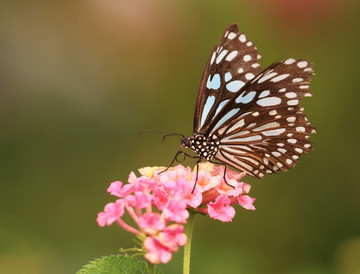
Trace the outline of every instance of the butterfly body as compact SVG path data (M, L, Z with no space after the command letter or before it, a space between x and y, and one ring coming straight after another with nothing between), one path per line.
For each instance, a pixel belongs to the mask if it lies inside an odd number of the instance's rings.
M190 148L202 159L210 160L215 157L215 156L218 151L219 142L214 134L211 138L209 138L202 134L196 133L191 136L182 139L181 143L184 148Z
M236 24L227 27L221 38L220 42L213 50L206 66L200 86L195 106L193 130L193 135L181 140L182 147L191 148L196 154L195 158L209 160L216 159L225 164L246 172L250 175L259 178L263 177L267 173L277 173L281 171L286 171L295 166L300 156L312 150L312 144L307 140L315 130L308 121L299 104L303 97L310 97L309 86L313 71L309 62L301 59L296 60L292 58L273 64L262 70L259 61L261 57L253 43L248 39L244 33L239 33Z

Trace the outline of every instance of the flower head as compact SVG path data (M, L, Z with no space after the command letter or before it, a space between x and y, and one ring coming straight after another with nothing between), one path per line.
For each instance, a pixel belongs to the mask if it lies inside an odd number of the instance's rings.
M235 215L235 210L233 205L238 204L247 210L255 210L253 204L255 199L247 195L250 190L250 185L238 181L246 174L228 170L225 175L224 165L219 167L209 163L200 163L199 170L179 165L162 172L165 167L147 167L139 169L140 178L134 172L130 173L127 184L117 181L113 182L108 189L110 194L119 198L115 203L110 203L105 206L104 212L99 213L97 220L99 226L111 225L115 221L122 227L128 231L136 234L138 238L142 241L146 259L153 263L167 263L180 246L184 246L187 238L184 232L184 226L189 216L189 208L194 212L206 214L210 217L225 222L231 222ZM126 223L121 219L126 210L132 218L138 229Z

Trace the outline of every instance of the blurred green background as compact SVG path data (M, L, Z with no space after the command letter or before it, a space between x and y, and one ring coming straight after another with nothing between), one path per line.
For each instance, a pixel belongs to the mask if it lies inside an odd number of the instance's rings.
M257 46L263 57L260 64L264 67L289 57L310 59L313 63L316 75L312 82L313 98L303 100L302 105L318 133L311 138L317 148L303 158L294 169L284 174L268 176L261 180L245 177L244 181L253 185L251 195L257 198L255 212L249 212L238 208L234 222L226 224L199 216L195 223L192 259L192 273L360 273L360 184L357 178L359 166L359 72L360 64L359 1L319 0L167 1L163 0L2 1L0 8L0 182L0 273L73 273L90 260L98 257L117 253L118 247L133 247L132 235L115 226L100 229L94 220L107 202L115 200L105 191L113 180L126 181L130 171L145 166L168 164L179 146L178 138L170 138L161 144L161 135L151 134L138 137L137 133L142 129L169 130L191 135L194 104L203 70L212 49L229 23L236 23ZM181 250L170 263L161 266L166 273L181 273Z

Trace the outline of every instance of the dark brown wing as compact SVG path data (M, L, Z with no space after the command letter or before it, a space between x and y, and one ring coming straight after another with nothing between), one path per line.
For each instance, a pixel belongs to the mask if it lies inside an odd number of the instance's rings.
M311 133L315 132L299 104L303 96L311 96L309 89L310 77L314 73L308 61L289 59L283 62L275 63L260 73L253 79L233 98L224 106L209 126L206 135L213 136L221 142L215 158L256 177L263 177L265 173L272 173L280 170L286 171L294 166L301 155L309 152L312 148L311 143L307 141Z
M206 66L201 82L196 102L194 114L194 123L193 128L194 132L206 132L209 126L216 116L228 101L239 93L246 82L254 78L261 70L259 63L260 56L256 48L250 40L249 41L244 33L239 33L237 25L234 24L227 27L223 35L219 44L213 50Z

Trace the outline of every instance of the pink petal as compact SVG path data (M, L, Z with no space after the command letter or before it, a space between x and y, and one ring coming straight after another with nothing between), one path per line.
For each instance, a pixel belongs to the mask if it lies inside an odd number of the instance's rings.
M162 245L160 241L153 237L147 237L144 242L144 248L149 252L144 255L147 260L153 264L166 263L170 261L172 257L172 253L170 252L168 247Z
M243 208L244 208L248 210L255 210L255 206L254 208L253 204L256 199L254 198L252 198L247 195L241 195L238 197L239 203Z
M150 234L152 235L165 228L165 223L161 220L160 215L159 213L155 212L152 213L148 212L150 213L145 213L143 216L139 217L139 226L143 229L145 233Z
M130 189L134 186L130 185L124 185L124 187L122 187L122 184L124 184L120 181L114 181L116 182L112 182L107 190L110 194L118 197L121 198L125 197L125 196L131 192L132 192L132 189Z
M189 218L189 213L186 209L186 202L183 200L181 200L174 198L171 199L170 198L166 206L163 210L162 214L164 218L170 221L174 221L178 223L186 223L188 216Z
M97 221L99 226L105 226L105 224L109 226L119 218L123 216L124 212L124 202L121 198L114 203L110 203L105 206L104 210L105 211L98 214Z
M151 205L152 195L150 194L146 194L140 191L137 191L133 194L135 195L129 195L125 197L125 199L128 205L136 208L141 209L147 207Z
M159 210L162 210L166 205L168 200L168 196L167 192L162 188L164 187L156 186L155 186L153 190L154 197L153 199L154 203Z
M208 212L210 217L214 219L217 219L223 222L230 222L235 215L235 209L231 206L229 206L230 202L230 199L225 195L221 195L216 198L215 202L210 202L208 205Z

